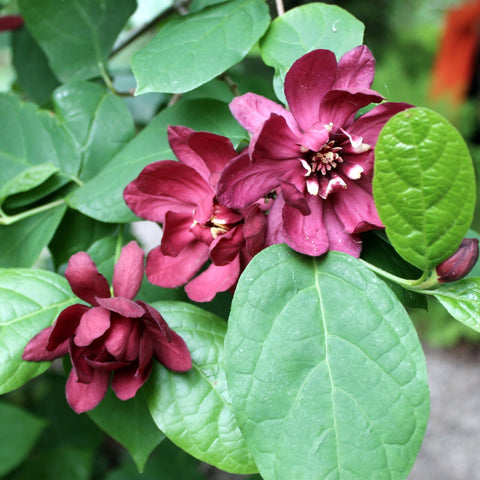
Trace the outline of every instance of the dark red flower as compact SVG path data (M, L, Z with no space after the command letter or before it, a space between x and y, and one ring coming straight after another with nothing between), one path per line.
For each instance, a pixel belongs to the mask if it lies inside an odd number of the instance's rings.
M305 55L294 63L285 78L285 92L289 110L261 96L249 93L234 99L230 105L233 115L252 135L249 151L251 158L238 157L227 165L218 183L217 197L220 202L232 208L244 208L261 197L274 191L277 197L269 214L268 244L284 241L299 252L316 256L330 250L339 250L358 257L361 250L360 232L382 227L372 196L373 152L380 130L390 117L410 106L402 103L383 103L357 119L358 110L374 102L380 102L384 97L370 89L374 75L374 59L367 47L359 46L348 52L337 63L334 53L328 50L315 50Z
M39 333L26 346L22 358L31 361L51 361L69 353L73 365L66 384L67 401L75 412L80 413L93 409L103 398L111 381L112 388L119 399L126 400L133 397L149 376L154 357L167 368L174 371L188 371L192 366L190 354L182 338L170 328L157 310L139 300L133 301L140 287L144 270L143 262L144 256L143 250L133 241L124 247L114 268L112 297L108 283L87 253L81 251L70 258L65 275L74 293L90 305L76 303L62 311L54 324Z
M130 209L139 217L163 224L162 243L148 254L146 270L148 281L161 287L172 288L186 284L185 289L191 299L198 302L209 301L219 292L234 288L242 270L254 255L263 248L266 229L266 218L261 206L254 202L243 209L234 209L226 207L217 200L215 188L220 175L227 162L238 155L228 138L205 132L197 132L185 127L169 127L168 136L170 145L179 161L165 160L153 163L144 168L138 177L125 188L124 198ZM207 269L195 277L207 260L212 261ZM248 157L245 152L239 157Z
M464 238L456 252L450 257L436 267L436 273L438 276L438 282L440 283L453 282L459 280L467 275L475 265L479 256L479 241L475 239Z

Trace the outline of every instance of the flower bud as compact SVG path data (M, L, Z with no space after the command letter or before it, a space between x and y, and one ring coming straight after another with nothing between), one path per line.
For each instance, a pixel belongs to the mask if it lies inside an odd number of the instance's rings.
M438 276L438 282L441 283L451 282L459 280L467 275L472 269L477 261L479 254L479 241L476 239L471 239L465 238L462 241L458 249L453 255L436 267L436 272Z

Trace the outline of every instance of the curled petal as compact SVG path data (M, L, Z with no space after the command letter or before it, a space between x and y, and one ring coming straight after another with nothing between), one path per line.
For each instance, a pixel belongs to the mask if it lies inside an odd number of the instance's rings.
M112 285L115 296L133 299L140 288L143 277L144 269L144 251L134 240L123 247L119 258L114 268Z
M22 359L28 361L52 361L57 358L64 356L68 353L68 339L58 345L54 350L47 350L46 348L52 327L49 327L44 329L31 339L26 346L22 355Z
M149 332L154 340L154 352L156 359L167 368L173 371L183 372L191 369L192 365L192 361L190 353L182 337L172 330L170 330L170 340L156 331L151 331Z
M207 302L212 300L218 292L222 292L227 290L236 285L240 272L240 260L238 255L235 259L228 264L223 266L219 266L212 264L203 272L191 281L185 286L185 290L190 299L197 302Z
M113 297L111 298L98 298L97 300L100 306L109 311L118 313L120 315L127 318L139 318L143 316L144 312L143 308L132 300L127 298L119 297Z
M294 184L287 182L281 182L281 189L282 193L285 203L293 208L297 209L302 215L308 215L311 213L309 205L306 198L303 193Z
M142 374L137 376L137 365L132 365L116 370L113 375L112 382L112 389L120 400L127 400L134 397L138 390L146 381L151 371L152 361L142 370Z
M245 217L243 228L243 234L246 244L246 250L251 258L264 248L267 226L267 217L257 203L247 208L243 213Z
M213 263L220 266L226 265L235 259L245 242L241 226L236 226L226 233L217 237L211 245L210 256Z
M209 246L204 243L199 241L189 243L176 257L164 255L158 247L150 251L147 257L146 272L148 280L155 285L166 288L174 288L183 285L190 280L208 259Z
M369 90L373 82L375 73L375 60L370 50L364 45L360 45L345 53L338 62L338 69L337 78L332 89L345 90L355 92Z
M139 340L138 331L135 327L134 321L128 318L121 317L117 317L113 319L111 327L105 339L104 346L111 355L118 360L123 361L132 361L138 357L138 342ZM127 349L129 354L127 355Z
M195 236L190 230L193 222L192 213L183 213L167 212L163 228L163 234L160 247L163 254L174 257L178 255L182 249L195 240Z
M93 380L89 383L84 383L80 382L76 374L75 369L72 369L69 375L66 385L66 397L69 404L74 411L79 414L91 410L97 406L104 397L108 388L110 377L110 372L98 369L94 369Z
M52 328L46 349L50 351L55 350L60 344L73 337L82 317L90 308L90 307L80 304L74 304L63 310L57 318Z
M85 252L79 252L70 257L65 275L69 283L74 294L83 300L93 305L99 305L96 301L96 297L105 298L110 296L110 290L108 282L103 275L99 273L97 267L89 255Z
M87 310L82 316L75 332L74 343L78 346L87 346L106 332L110 326L110 312L101 307L94 307Z

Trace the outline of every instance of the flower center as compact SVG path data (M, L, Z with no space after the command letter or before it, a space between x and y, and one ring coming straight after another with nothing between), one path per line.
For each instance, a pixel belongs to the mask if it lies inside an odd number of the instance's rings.
M334 141L332 140L323 146L320 151L316 152L311 152L310 158L307 162L308 169L310 169L309 176L311 173L318 172L322 174L322 175L326 175L328 171L336 168L338 164L343 162L343 160L340 156L338 152L342 151L342 147L334 147Z

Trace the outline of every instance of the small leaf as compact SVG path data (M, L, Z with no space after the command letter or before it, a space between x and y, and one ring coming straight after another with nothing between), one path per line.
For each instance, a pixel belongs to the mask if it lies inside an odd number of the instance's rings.
M426 271L436 266L455 252L470 226L474 210L475 188L473 165L466 145L459 132L437 113L425 108L417 107L403 111L390 119L381 131L375 150L375 173L373 183L373 192L378 211L392 245L403 258L420 269Z
M41 4L27 0L19 0L20 11L28 29L47 55L52 70L63 83L73 80L83 80L100 76L100 67L105 63L116 38L128 19L134 12L136 5L135 0L77 0L65 2L64 0L42 0Z
M72 133L76 141L78 150L82 152L82 168L78 175L82 180L87 181L96 175L107 162L131 140L135 133L133 122L130 114L124 102L118 97L110 93L103 87L94 83L80 82L73 82L56 89L53 98L57 115Z
M319 3L311 3L291 9L283 15L276 18L271 24L267 32L261 41L261 55L266 64L275 68L275 90L280 99L284 100L283 87L285 75L295 61L306 53L316 49L328 49L333 51L338 58L351 49L363 43L364 25L349 13L338 6Z
M138 218L127 208L123 199L123 191L128 183L134 180L145 166L155 161L175 158L168 145L167 132L168 125L183 125L198 130L204 130L229 137L235 145L243 138L245 133L229 112L227 104L219 101L200 99L201 100L182 101L164 110L138 135L117 154L96 177L74 192L71 197L67 200L70 206L80 211L86 215L101 221L122 223L132 221Z
M480 277L474 277L472 278L466 278L456 282L443 284L431 292L435 297L455 319L475 330L480 332Z
M423 352L414 328L406 312L390 289L358 260L345 254L334 252L318 259L299 255L284 245L275 245L257 254L242 275L235 293L225 341L226 375L236 417L264 480L306 480L331 478L344 479L405 479L419 450L428 419L429 405L427 374Z
M45 425L44 421L17 407L1 401L0 406L0 474L2 477L21 463L27 456L35 444Z
M142 472L149 456L165 437L158 429L153 421L144 398L140 393L130 400L124 401L119 400L110 389L100 404L88 414L100 428L126 448L132 456L139 471Z
M25 347L29 340L43 329L51 325L61 311L68 306L74 303L76 298L71 292L67 282L64 278L51 272L41 270L23 269L0 269L0 336L2 340L0 347L0 394L16 389L48 368L50 362L28 362L21 359Z
M227 389L223 364L223 342L227 324L218 317L195 306L178 302L160 302L154 304L170 326L184 339L192 355L193 367L189 372L175 373L159 365L153 371L148 382L145 386L147 401L154 420L168 438L192 456L226 471L236 473L251 473L257 471L250 452L239 429L232 410L230 397Z
M232 0L171 21L163 26L153 41L132 55L132 68L138 83L137 94L149 92L181 93L189 91L219 75L244 58L266 29L270 20L267 4L260 0Z

